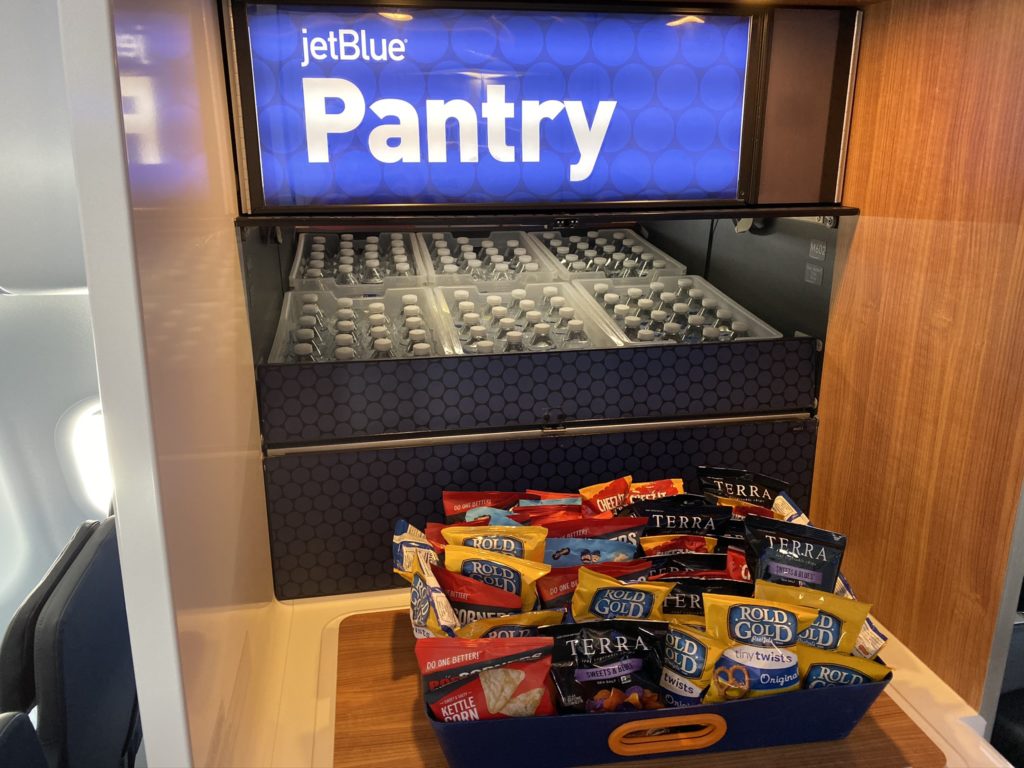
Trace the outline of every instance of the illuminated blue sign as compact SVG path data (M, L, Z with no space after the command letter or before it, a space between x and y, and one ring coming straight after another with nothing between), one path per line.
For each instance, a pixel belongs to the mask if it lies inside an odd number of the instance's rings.
M407 12L250 4L247 14L264 204L268 206L300 206L429 203L501 204L736 199L750 19L746 16L561 13L412 9Z

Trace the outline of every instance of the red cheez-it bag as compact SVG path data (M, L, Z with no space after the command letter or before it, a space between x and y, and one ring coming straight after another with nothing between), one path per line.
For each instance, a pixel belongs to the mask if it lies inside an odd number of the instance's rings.
M489 638L483 639L427 638L417 641L415 650L424 684L424 699L435 719L444 722L466 721L549 715L556 713L550 690L549 676L553 643L552 638L530 637L526 638Z

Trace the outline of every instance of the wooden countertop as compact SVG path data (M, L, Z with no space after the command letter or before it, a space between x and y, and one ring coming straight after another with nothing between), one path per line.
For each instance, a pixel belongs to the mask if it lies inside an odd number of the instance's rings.
M337 696L335 710L335 768L442 768L447 764L423 711L420 694L419 675L413 651L414 641L406 612L387 611L350 616L339 627ZM945 766L944 754L884 692L846 740L779 747L613 764L622 768L734 768L749 766L792 768L823 768L834 765L852 768L919 767Z

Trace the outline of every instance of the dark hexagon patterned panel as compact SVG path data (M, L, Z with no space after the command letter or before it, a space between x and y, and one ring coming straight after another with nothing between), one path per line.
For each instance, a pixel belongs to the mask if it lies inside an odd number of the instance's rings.
M391 537L396 519L405 517L418 527L442 519L441 490L502 489L522 490L531 487L565 492L630 473L640 481L681 475L687 483L695 481L695 467L704 464L746 468L788 480L794 500L806 510L811 489L817 422L812 419L737 423L677 430L659 430L425 446L409 448L293 454L266 459L265 470L275 592L280 600L384 589L405 584L391 572Z
M341 363L262 365L257 372L263 438L268 447L330 442L381 435L519 427L592 420L645 419L752 414L814 409L819 355L816 339L801 338L721 344L666 346L506 355Z

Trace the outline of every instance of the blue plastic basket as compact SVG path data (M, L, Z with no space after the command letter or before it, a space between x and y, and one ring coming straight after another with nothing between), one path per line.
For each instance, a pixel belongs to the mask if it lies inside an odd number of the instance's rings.
M557 768L765 747L841 739L849 735L890 681L891 676L882 681L863 685L802 690L767 697L700 706L649 711L600 714L581 714L471 722L443 723L428 717L451 768L524 768ZM650 736L650 730L686 728L681 732Z

